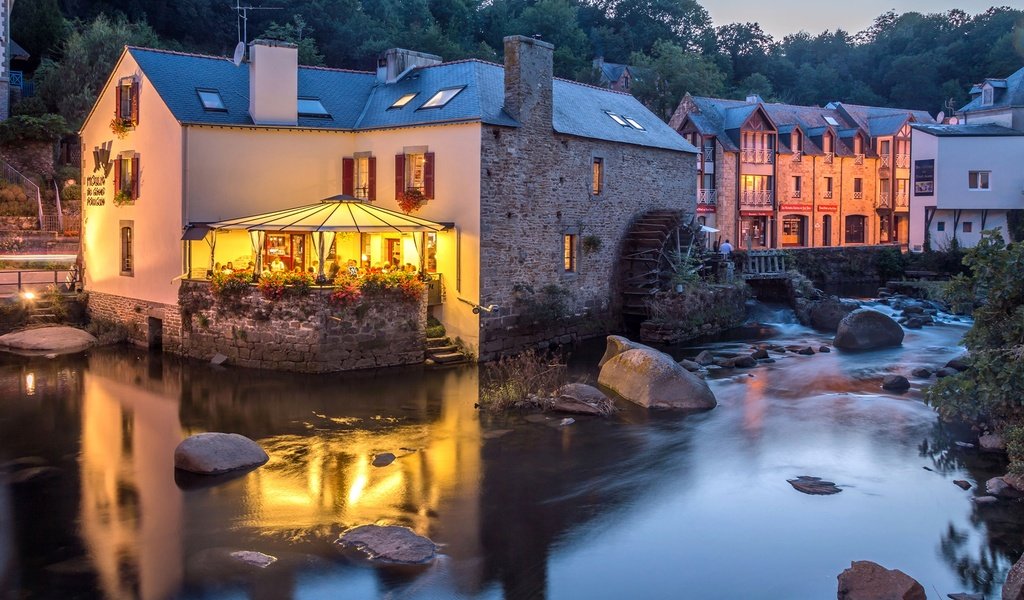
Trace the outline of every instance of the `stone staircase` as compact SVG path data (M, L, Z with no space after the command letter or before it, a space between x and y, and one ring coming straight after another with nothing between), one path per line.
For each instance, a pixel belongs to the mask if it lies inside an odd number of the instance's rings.
M632 225L624 238L620 260L622 304L623 316L647 318L646 298L661 289L666 256L667 247L672 240L672 236L678 232L683 216L681 212L669 210L654 210L646 213L638 218Z
M468 357L447 337L437 337L431 338L427 337L426 357L425 364L430 365L441 365L445 366L465 363L469 361Z
M37 296L30 304L28 320L30 324L35 324L40 325L60 322L60 319L56 313L52 301L42 296Z

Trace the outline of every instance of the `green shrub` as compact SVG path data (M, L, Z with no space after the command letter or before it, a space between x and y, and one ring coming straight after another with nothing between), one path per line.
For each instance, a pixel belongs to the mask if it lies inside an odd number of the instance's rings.
M70 131L63 117L55 114L46 114L41 116L16 115L0 123L0 144L7 145L14 145L26 142L54 142Z
M80 206L81 202L82 187L78 184L68 184L61 191L61 199L62 207L66 210L74 206Z
M0 300L0 335L5 334L18 329L28 321L29 311L23 302L15 300Z
M446 328L442 325L435 326L426 326L426 337L431 338L441 338L446 337Z
M19 185L0 182L0 216L37 216L38 208L37 204L34 198L30 198L24 188Z

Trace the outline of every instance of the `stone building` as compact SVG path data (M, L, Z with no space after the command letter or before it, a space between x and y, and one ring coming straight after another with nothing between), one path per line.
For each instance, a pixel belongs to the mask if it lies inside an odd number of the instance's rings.
M535 39L513 35L505 40L505 65L474 60L445 62L438 57L396 48L383 53L376 73L297 66L297 49L285 43L257 40L250 45L248 64L236 65L224 58L127 47L82 128L85 192L83 238L86 286L98 315L142 324L139 338L158 336L177 351L197 342L181 315L179 291L183 281L204 280L216 265L280 262L302 271L350 256L361 266L411 267L430 277L433 288L428 309L469 352L485 360L519 349L605 331L613 321L619 246L631 222L649 210L694 213L695 149L630 95L556 78L552 76L553 46ZM260 217L339 195L396 213L412 197L422 201L414 216L434 225L428 230L390 230L385 226L335 235L324 251L309 227L270 231L225 231L216 225L243 217Z
M908 243L910 122L934 122L925 112L832 103L822 108L762 102L756 95L741 101L685 95L669 124L701 150L698 166L698 215L703 224L719 229L721 240L730 239L737 248L808 247Z
M913 145L914 184L911 207L911 250L940 249L956 244L967 247L974 246L980 239L982 230L999 229L1005 240L1009 241L1008 211L1024 209L1024 100L1024 67L1005 78L991 78L971 87L971 102L960 108L948 124L914 124L912 137Z
M592 61L592 66L597 75L599 85L616 91L629 92L632 86L635 75L635 69L629 65L617 63L608 62L604 60L603 56L599 56Z

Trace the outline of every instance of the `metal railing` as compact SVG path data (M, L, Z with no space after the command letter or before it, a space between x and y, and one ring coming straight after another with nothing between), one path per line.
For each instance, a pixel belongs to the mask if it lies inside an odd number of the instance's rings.
M22 88L24 84L24 79L22 71L9 71L9 86L12 88Z
M699 189L697 195L697 205L715 205L717 201L717 189Z
M881 192L876 200L875 205L876 208L886 208L890 207L890 198L888 192Z
M760 208L765 207L770 208L773 204L773 192L769 191L742 191L740 201L741 207L755 207Z
M801 198L802 193L800 189L796 189L791 191L791 197L794 198Z
M0 297L9 296L26 292L32 292L36 293L44 291L52 286L62 292L69 292L75 290L79 280L79 272L75 266L64 269L31 269L0 272Z
M853 199L863 199L863 192L861 191L854 191L853 194Z
M897 193L895 206L898 208L905 208L909 207L909 198L908 194L904 192L905 193Z
M64 233L63 213L61 201L61 192L57 184L56 179L53 182L55 193L56 221L57 231L62 234Z
M827 190L823 192L823 198L826 199L832 199L833 197L833 191L831 190Z
M864 163L865 155L860 153L856 154L854 154L854 163L857 165L863 165Z
M834 160L834 152L825 152L823 157L824 163L828 164L832 164Z
M909 168L910 160L910 154L896 154L895 159L895 164L897 168Z
M743 148L741 151L741 159L743 163L764 164L773 164L774 150L762 148Z
M880 166L883 167L889 167L890 165L890 160L891 160L888 154L881 154L879 158L880 158Z
M0 180L22 186L29 194L34 193L37 207L37 216L39 220L41 229L44 225L44 217L39 186L4 161L0 161Z
M802 159L803 153L801 150L797 150L793 152L792 162L802 162Z
M702 154L704 162L714 162L714 148L703 147L702 150Z

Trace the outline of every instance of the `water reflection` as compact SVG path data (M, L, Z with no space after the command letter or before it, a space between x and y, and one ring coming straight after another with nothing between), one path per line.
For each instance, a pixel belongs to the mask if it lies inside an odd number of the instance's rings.
M983 482L1006 466L953 443L962 434L940 425L921 399L920 381L904 396L880 391L881 378L893 369L936 364L956 354L960 328L909 332L905 348L865 354L776 355L777 363L746 372L715 373L710 380L721 404L715 411L687 417L627 407L612 420L579 420L572 425L478 414L479 375L475 367L438 371L394 370L362 375L312 376L222 369L128 349L97 350L79 358L0 358L0 392L10 400L0 416L0 462L33 456L61 470L61 477L0 488L0 527L0 593L31 597L98 596L111 598L226 597L277 598L334 597L342 590L352 597L677 597L684 588L706 598L825 597L835 594L835 575L855 559L867 559L897 566L943 593L995 590L1024 539L1024 527L1013 506L975 507L951 479ZM173 449L184 436L203 431L235 431L258 440L272 457L266 466L216 486L179 488L173 473ZM377 571L349 561L330 544L345 527L371 522L403 524L443 544L443 558L424 572ZM826 498L798 495L784 481L798 474L827 476L844 486L843 494ZM795 324L780 323L764 329L780 343L819 346L829 339ZM246 568L228 557L231 550L255 550L280 558L264 571ZM574 376L592 376L601 346L581 347L573 359ZM703 346L720 351L744 351L752 340L734 339ZM373 456L387 452L397 457L388 467L373 467ZM672 348L678 356L693 356L701 348ZM749 577L735 577L735 564L747 565Z

